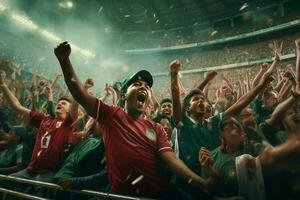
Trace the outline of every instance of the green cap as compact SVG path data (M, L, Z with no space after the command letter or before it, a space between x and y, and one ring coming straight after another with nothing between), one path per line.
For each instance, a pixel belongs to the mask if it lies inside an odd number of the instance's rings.
M125 77L121 83L121 91L126 91L129 85L133 83L134 81L140 77L143 81L144 80L151 88L153 84L153 78L151 74L151 73L146 70L142 70L140 71L139 71L130 76Z

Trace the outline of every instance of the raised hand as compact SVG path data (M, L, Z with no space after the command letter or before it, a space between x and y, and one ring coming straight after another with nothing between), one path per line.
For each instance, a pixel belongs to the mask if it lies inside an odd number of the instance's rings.
M68 45L68 41L67 43L66 41L62 43L54 49L54 52L58 60L61 61L68 59L71 53L71 47L69 43Z
M57 72L55 76L56 76L57 79L59 79L63 76L62 73L58 72Z
M53 100L53 95L52 90L50 86L46 86L45 91L46 92L44 92L46 97L48 100L49 101Z
M266 86L267 85L273 81L274 79L274 77L272 75L272 71L267 71L263 76L261 82L262 80L262 84Z
M211 71L206 73L205 74L205 79L207 79L211 81L212 80L216 77L218 73L215 71Z
M260 69L263 71L267 71L270 66L268 63L264 63L260 65Z
M88 89L92 88L94 85L93 79L89 78L85 81L84 86L87 90Z
M170 70L170 73L173 74L178 74L178 73L180 69L181 65L179 61L180 60L175 60L171 62L169 66Z
M274 45L275 49L274 50L275 56L275 60L281 61L280 60L280 59L282 55L283 42L281 42L280 47L274 40Z
M199 161L201 165L204 169L209 169L211 168L213 163L210 152L209 150L203 147L202 147L199 152Z

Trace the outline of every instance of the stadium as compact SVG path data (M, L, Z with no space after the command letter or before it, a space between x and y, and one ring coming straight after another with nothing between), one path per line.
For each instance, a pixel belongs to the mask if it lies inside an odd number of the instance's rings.
M95 199L244 199L300 199L300 165L299 161L300 143L300 2L296 0L129 0L0 0L0 195L1 199L68 199L72 200Z

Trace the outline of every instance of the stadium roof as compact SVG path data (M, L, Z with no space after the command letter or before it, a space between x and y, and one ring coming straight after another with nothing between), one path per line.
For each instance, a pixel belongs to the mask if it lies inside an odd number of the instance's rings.
M214 20L230 16L252 9L259 9L259 7L280 2L280 0L207 0L54 0L48 1L30 0L24 1L16 0L12 0L8 2L18 2L19 9L26 11L24 12L32 13L33 9L36 14L35 20L51 20L52 23L61 22L71 17L80 19L86 23L89 23L106 31L110 29L114 31L142 31L171 29L198 24L214 22ZM70 7L61 5L67 5L66 2L72 2Z

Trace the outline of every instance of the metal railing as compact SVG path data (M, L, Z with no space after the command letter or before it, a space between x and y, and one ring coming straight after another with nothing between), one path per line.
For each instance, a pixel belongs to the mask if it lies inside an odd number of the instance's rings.
M101 197L105 199L122 200L154 200L149 198L144 198L127 196L108 193L95 191L91 190L76 190L70 189L66 190L64 189L60 186L56 184L38 181L27 179L10 176L2 175L0 175L0 180L12 181L14 182L32 185L35 186L44 187L50 189L65 191L75 193L97 197ZM0 193L7 194L19 197L26 199L41 200L45 200L48 198L44 198L35 196L20 192L15 191L0 187ZM2 197L5 198L5 195Z

